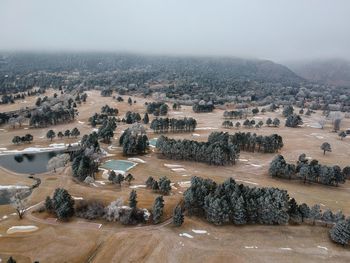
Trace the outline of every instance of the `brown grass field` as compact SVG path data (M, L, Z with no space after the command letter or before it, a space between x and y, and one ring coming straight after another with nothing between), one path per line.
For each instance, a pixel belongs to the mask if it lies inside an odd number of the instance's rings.
M303 225L297 226L275 226L247 225L242 227L232 226L214 226L201 219L187 216L182 227L176 228L166 223L175 205L179 202L186 188L181 182L190 181L191 176L195 175L214 179L219 182L231 177L242 183L252 186L272 186L288 190L289 194L299 202L304 202L310 205L320 203L322 209L342 210L346 215L350 216L350 182L334 187L303 183L298 181L278 180L268 177L268 165L275 155L268 154L241 152L240 160L235 166L217 167L193 162L158 159L155 152L151 151L144 156L136 156L146 161L131 170L136 180L130 186L143 184L149 175L155 178L167 175L175 184L171 194L165 197L165 224L128 227L116 223L96 222L103 225L99 229L91 225L82 223L82 219L75 218L66 223L58 223L51 219L47 220L49 215L28 212L23 220L19 220L11 206L7 205L0 206L0 257L4 262L11 255L19 262L32 262L36 260L43 262L302 262L350 262L350 249L332 243L328 236L328 227ZM280 112L256 115L255 119L265 121L269 117L279 117L281 121L281 128L264 127L258 130L249 128L249 131L264 134L278 133L283 137L284 146L281 152L289 162L295 162L301 153L318 160L323 164L337 164L343 167L349 164L350 138L340 139L336 133L332 133L330 121L323 130L309 127L321 117L321 111L303 119L306 124L300 128L286 128ZM101 200L107 204L121 196L126 201L131 190L127 184L119 188L108 183L104 185L96 182L96 187L79 184L72 180L70 168L66 167L56 173L49 173L38 175L43 181L30 197L28 206L36 205L42 201L58 187L63 187L76 197ZM90 133L92 129L87 120L94 112L100 112L100 107L106 104L119 108L119 116L124 116L127 110L140 112L142 116L145 111L144 103L152 100L138 97L133 97L138 102L130 107L125 101L120 103L109 97L101 97L98 91L88 91L88 101L79 107L79 115L74 123L49 127L57 132L78 127L82 134ZM50 142L45 137L47 129L27 129L27 125L14 129L5 125L0 128L0 148L21 149L28 147L45 146L62 141L57 138ZM228 130L221 128L223 110L216 109L213 113L193 114L191 107L184 106L178 111L169 110L169 117L193 116L198 122L197 128L210 127L235 133L236 129ZM27 176L0 169L0 185L18 184L29 185L33 183ZM138 206L150 209L157 194L145 189L137 188ZM205 140L213 130L200 129L194 132L200 135L184 134L167 134L171 137ZM11 143L12 136L30 133L34 136L33 144L16 146ZM28 233L6 234L9 226L36 225L40 230ZM13 105L0 105L1 112L33 105L36 99L32 97ZM118 146L119 135L128 125L120 124L117 128L112 146ZM163 164L181 164L187 170L183 172L174 172ZM324 155L319 146L325 141L329 141L333 151ZM120 148L107 151L115 155L107 159L127 159L122 156ZM350 128L350 120L343 119L342 128ZM149 139L160 136L148 129ZM191 230L206 230L206 234L198 234ZM80 139L72 138L64 142L75 142ZM180 236L184 232L194 237ZM99 173L96 180L104 180ZM108 145L101 144L106 151Z

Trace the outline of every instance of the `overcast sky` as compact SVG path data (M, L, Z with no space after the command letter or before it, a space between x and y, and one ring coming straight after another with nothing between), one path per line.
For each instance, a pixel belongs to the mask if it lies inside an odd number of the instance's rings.
M222 55L263 58L279 61L295 59L325 58L334 57L350 59L350 0L185 0L48 0L0 0L0 50L14 50L93 51L121 51L162 54Z

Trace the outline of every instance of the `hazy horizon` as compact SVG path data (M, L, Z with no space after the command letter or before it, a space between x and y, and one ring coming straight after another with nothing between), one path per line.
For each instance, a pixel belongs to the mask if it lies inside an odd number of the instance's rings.
M350 59L350 18L347 13L350 8L350 1L343 0L327 1L310 0L306 1L298 0L294 1L276 0L261 1L257 0L245 1L233 1L223 0L219 3L206 0L148 0L112 1L108 0L98 1L64 0L54 3L42 0L2 0L0 4L0 32L1 36L0 47L1 51L50 52L105 52L159 55L204 56L221 56L266 59L279 62L333 58Z

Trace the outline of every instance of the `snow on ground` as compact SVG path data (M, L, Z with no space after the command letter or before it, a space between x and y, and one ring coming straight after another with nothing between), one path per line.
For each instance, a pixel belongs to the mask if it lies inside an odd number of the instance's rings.
M92 131L93 132L98 132L98 129L97 128L93 128Z
M193 133L192 136L196 137L200 137L202 135L195 133Z
M99 186L94 183L91 183L92 186L97 187Z
M111 145L109 147L108 145L108 150L112 150L117 149L119 148Z
M255 185L259 185L259 184L254 182L248 181L243 180L235 179L235 181L246 183Z
M139 163L145 163L147 162L139 158L128 158L129 161L131 161Z
M251 166L256 167L262 167L262 165L254 164L250 164Z
M45 136L41 136L38 138L43 139L45 138Z
M191 181L181 181L177 183L179 184L178 185L181 187L189 187L191 185Z
M293 250L291 248L287 247L282 247L278 249L283 250L290 250L288 251Z
M106 181L98 180L100 181L96 180L95 182L100 183L98 184L105 185L106 183Z
M86 122L78 121L79 124L84 124Z
M328 251L328 248L323 246L317 246L318 248L323 249L327 251Z
M66 148L70 145L69 144L59 143L53 143L55 144L50 144L49 147L29 147L22 150L6 150L0 151L0 154L4 154L21 153L35 153L51 151L56 150L61 150ZM79 142L74 143L70 144L71 146L75 146L79 144Z
M25 128L24 129L24 130L28 130L30 128L27 127Z
M192 229L192 233L193 232L197 234L207 234L207 231L205 230L200 230Z
M133 185L128 188L134 189L141 188L146 188L146 185Z
M4 215L1 219L0 221L3 220L7 219L9 217L6 215Z
M213 127L198 127L200 128L196 128L196 130L216 130L219 128Z
M246 159L238 159L238 161L247 162L249 161Z
M7 189L5 190L14 189L25 189L29 188L29 186L19 185L0 185L0 190L4 190Z
M77 197L73 196L71 197L75 200L83 200L85 198L81 197Z
M190 175L184 174L180 176L187 177Z
M254 248L255 249L259 247L256 246L245 246L246 249L253 249Z
M20 233L28 232L32 232L37 230L40 229L36 226L30 225L26 226L14 226L10 227L7 231L7 234Z
M181 114L185 114L182 112L171 112L171 113L176 115Z
M187 170L184 168L174 168L170 170L173 170L171 171L178 172L184 172Z
M8 132L7 131L6 129L0 129L0 131L4 132Z
M187 233L183 233L178 235L181 237L186 237L192 239L193 239L193 236Z
M182 168L183 166L184 165L176 164L164 164L165 167L170 168Z
M6 148L0 148L0 151L5 151L9 149Z

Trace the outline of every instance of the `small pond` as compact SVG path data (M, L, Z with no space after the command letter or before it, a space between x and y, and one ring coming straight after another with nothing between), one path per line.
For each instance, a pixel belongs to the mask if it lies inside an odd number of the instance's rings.
M47 172L47 165L49 160L61 152L53 151L46 151L48 152L28 153L24 153L4 155L0 155L0 165L3 167L16 173L34 174Z
M137 165L138 164L130 161L120 160L110 160L108 161L107 161L103 164L100 167L104 169L111 170L123 171L125 172Z
M159 138L153 138L149 140L149 145L153 147L156 147L157 139Z

